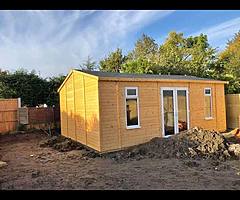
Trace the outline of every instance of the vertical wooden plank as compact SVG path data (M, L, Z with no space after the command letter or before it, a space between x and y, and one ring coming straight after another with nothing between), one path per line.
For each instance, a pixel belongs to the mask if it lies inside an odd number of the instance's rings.
M239 119L240 121L240 94L227 94L226 97L226 108L227 124L227 128L232 128L230 129L236 128L240 128Z
M67 91L68 93L67 86L67 81L64 87L65 87L65 99L66 105L65 103L66 109L66 136L70 135L69 134L69 133L68 130L69 132L68 123L68 118L69 118L68 114L68 110L67 97Z
M219 99L217 99L217 88L215 83L213 87L214 87L214 96L215 96L213 104L214 103L215 104L214 108L215 108L214 112L212 107L212 113L213 111L215 115L212 116L215 117L215 128L217 131L218 125L218 113L217 115L218 107L217 109L218 104L217 106L218 102L216 102L221 100ZM221 103L223 104L223 102ZM223 106L225 105L221 105ZM212 100L213 102L213 99ZM213 105L212 106L213 108Z
M120 108L119 101L119 82L115 82L116 86L116 92L117 96L116 94L117 109L117 118L118 134L118 141L119 143L118 148L122 148L121 134L120 119L120 115L119 108L120 110L119 106Z
M158 99L157 107L158 113L157 113L159 125L159 137L163 136L162 135L162 131L163 133L162 128L162 123L161 119L162 121L161 115L162 111L161 106L161 97L160 93L161 89L160 91L160 86L158 82L156 82L156 87Z
M0 134L3 133L12 132L10 131L15 131L17 127L18 121L19 123L18 112L18 99L1 99L0 102Z
M86 139L85 137L86 144L86 146L88 142L87 141L87 125L86 110L86 98L85 89L86 91L85 83L85 79L83 75L83 87L84 101L84 115L85 129L85 135Z
M75 94L75 73L73 72L72 76L73 74L73 83L72 81L73 85L73 91L74 105L74 110L73 108L74 112L74 117L75 131L75 139L77 142L76 128L76 105L75 101L76 103Z

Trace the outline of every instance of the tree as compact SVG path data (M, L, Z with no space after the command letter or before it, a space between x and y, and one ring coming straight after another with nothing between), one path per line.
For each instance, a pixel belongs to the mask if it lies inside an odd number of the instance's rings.
M125 62L122 68L123 72L130 73L152 73L151 67L152 69L152 64L151 62L147 60L142 58L138 58L137 60L130 60L126 61L126 64Z
M22 105L31 106L35 106L46 103L48 106L57 105L59 104L59 100L57 90L63 81L65 77L63 76L50 78L49 81L40 77L33 71L29 72L23 69L19 69L12 73L8 72L0 72L0 98L16 98L21 97Z
M142 59L151 60L156 53L158 49L158 45L153 38L150 37L144 34L143 34L140 39L139 38L135 44L135 47L132 52L129 53L128 58L130 60L135 60Z
M157 52L158 48L158 44L157 43L156 44L154 39L144 34L143 34L140 39L138 39L133 50L127 55L125 63L123 65L123 70L124 72L133 73L153 73L152 68L155 64L155 62L154 57Z
M187 71L185 66L186 62L186 61L189 57L189 53L185 50L187 50L186 45L186 41L183 37L182 33L177 34L176 32L171 32L165 42L159 47L158 51L155 56L155 61L157 65L156 66L153 71L156 73L169 74L167 73L176 74L185 74Z
M226 89L227 93L240 93L240 30L239 32L235 34L233 38L229 41L228 42L226 47L225 50L220 53L219 57L218 66L220 66L222 71L221 75L221 79L223 79L229 81L229 85L227 85Z
M113 52L109 54L107 58L104 59L99 62L100 68L101 71L110 72L121 72L122 70L123 63L124 63L126 58L125 57L122 53L122 50L119 48L117 48L116 51Z
M185 38L182 33L170 32L165 42L160 46L158 51L155 57L156 67L152 68L154 73L159 73L166 74L166 73L182 75L186 74L187 75L193 75L201 77L208 77L212 75L213 71L212 66L216 59L216 51L208 44L207 36L202 34L198 36Z
M57 77L50 77L47 83L48 87L47 88L48 93L47 91L46 102L46 104L50 106L57 105L59 105L59 95L57 91L60 86L63 82L66 77L66 76L61 75Z
M86 61L81 65L80 66L81 69L86 70L92 71L96 70L96 62L91 60L93 59L89 56L88 56Z
M2 98L16 98L21 97L22 101L23 104L29 106L36 106L36 105L45 103L44 100L46 96L46 81L35 74L35 71L31 71L29 74L26 70L23 69L19 69L21 70L18 70L13 73L8 73L0 76L0 94Z

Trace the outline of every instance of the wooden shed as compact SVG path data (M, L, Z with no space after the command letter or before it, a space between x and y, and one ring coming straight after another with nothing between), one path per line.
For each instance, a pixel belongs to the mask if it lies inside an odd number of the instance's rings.
M155 137L167 137L195 126L199 126L208 129L222 131L226 131L226 118L224 85L228 82L209 79L200 78L192 76L172 75L129 74L121 73L115 73L95 71L88 71L72 70L66 78L58 90L60 97L61 134L90 147L100 152L107 152L116 150L146 142Z

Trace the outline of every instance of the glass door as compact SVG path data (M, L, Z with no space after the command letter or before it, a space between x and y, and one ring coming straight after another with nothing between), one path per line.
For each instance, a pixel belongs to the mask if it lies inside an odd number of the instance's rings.
M165 136L174 135L175 133L175 116L174 109L175 111L174 95L174 91L173 89L171 90L164 90L162 91L163 99L163 118L164 130Z
M189 127L189 119L188 98L188 92L187 88L162 88L161 90L162 102L162 119L163 135L166 136L170 136L180 132L188 129Z
M178 128L177 133L188 129L188 109L187 94L187 90L177 89L177 99L176 97L177 105L177 109L176 107L177 114L177 118Z

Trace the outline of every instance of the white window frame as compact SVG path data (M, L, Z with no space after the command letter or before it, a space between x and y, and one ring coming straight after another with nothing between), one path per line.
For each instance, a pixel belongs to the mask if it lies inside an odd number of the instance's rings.
M165 90L169 90L173 91L173 98L174 116L174 135L178 133L179 133L178 124L178 109L177 92L178 90L182 90L186 91L186 97L187 115L187 129L190 129L190 116L189 99L189 91L187 87L161 87L160 91L161 105L161 114L162 120L161 118L162 128L162 133L163 137L168 138L166 137L170 137L173 135L165 135L164 118L164 108L163 95L163 91Z
M139 100L138 91L138 87L125 87L125 117L126 129L130 129L141 128L140 124L140 120L139 105ZM127 123L127 115L126 104L127 106L126 101L128 99L137 99L137 105L138 121L138 125L134 125L128 126ZM135 89L136 91L136 95L128 95L127 92L128 89Z
M213 102L212 97L213 99L212 94L212 88L204 88L204 116L205 120L209 120L213 119L213 103L212 100ZM207 117L205 115L205 96L210 96L210 110L211 116ZM206 94L206 90L210 90L210 94Z

